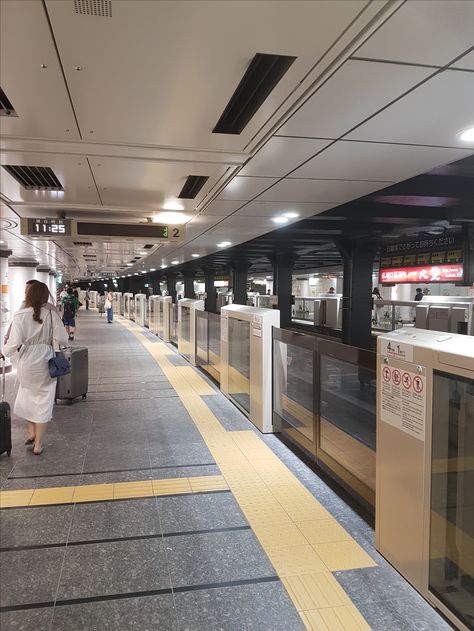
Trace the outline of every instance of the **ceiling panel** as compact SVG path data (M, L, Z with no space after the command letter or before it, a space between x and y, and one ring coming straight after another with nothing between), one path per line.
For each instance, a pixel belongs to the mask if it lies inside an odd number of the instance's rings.
M400 181L424 172L436 166L469 156L470 151L466 149L457 149L416 146L383 144L356 142L339 141L321 154L293 173L291 177L312 178L327 178L373 180L392 180Z
M337 138L415 85L434 71L430 69L380 63L349 60L277 131L278 135L327 138Z
M296 203L252 201L238 211L238 215L253 216L275 216L287 212L294 212L299 214L299 218L303 218L324 212L332 207L333 203Z
M64 187L64 191L48 191L26 190L12 177L4 169L0 169L1 180L1 191L10 201L40 202L50 206L60 208L62 202L69 203L82 203L101 204L86 158L67 156L26 153L18 154L14 152L1 154L0 161L2 165L19 165L51 167Z
M239 208L244 202L238 201L232 201L218 200L213 202L208 206L205 209L201 214L207 215L226 216L230 214Z
M276 182L279 178L249 177L236 176L223 190L218 197L218 201L222 200L240 200L247 201L252 199L258 195L267 188Z
M141 207L156 210L161 209L167 201L178 203L183 206L185 210L192 211L225 171L226 165L186 163L181 162L171 163L146 162L137 160L121 160L93 159L91 164L101 197L104 204ZM207 175L209 179L195 199L177 199L188 175Z
M369 140L468 148L474 149L474 143L463 143L458 136L459 132L466 128L474 127L474 75L470 72L448 70L440 73L348 135L349 139Z
M434 1L418 0L411 0L404 3L370 39L355 52L357 56L392 60L411 63L430 64L444 66L473 45L474 2L463 0L438 0Z
M47 0L46 3L83 135L89 137L91 130L95 139L174 146L242 149L299 83L366 5L366 0L267 2L159 1L137 0L133 2L113 1L112 18L76 15L73 2ZM297 56L296 60L241 135L211 134L213 128L256 52Z
M379 182L331 180L289 179L284 179L264 194L257 200L276 201L299 202L330 202L334 205L340 203L344 203L388 186L391 182Z
M58 60L50 33L43 4L36 0L0 1L0 51L0 78L2 87L19 117L0 117L1 134L56 138L79 139L79 135ZM42 63L48 68L41 68Z
M284 176L303 162L320 151L331 142L328 140L323 140L299 138L286 138L273 136L239 173L239 175L244 175L275 177L280 177Z

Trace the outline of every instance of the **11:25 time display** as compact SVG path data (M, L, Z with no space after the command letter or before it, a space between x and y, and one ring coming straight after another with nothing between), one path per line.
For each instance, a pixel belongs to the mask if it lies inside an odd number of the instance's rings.
M35 236L35 235L39 236L56 235L67 236L71 234L71 229L70 220L64 219L60 219L46 218L38 219L28 219L28 234Z

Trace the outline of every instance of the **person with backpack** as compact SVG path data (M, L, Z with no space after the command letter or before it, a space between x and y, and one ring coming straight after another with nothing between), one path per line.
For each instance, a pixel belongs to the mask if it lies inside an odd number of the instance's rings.
M77 297L75 296L71 287L67 288L67 295L63 299L62 303L63 323L68 333L69 338L70 342L74 340L74 335L76 327L75 318L77 312L79 307L79 302Z

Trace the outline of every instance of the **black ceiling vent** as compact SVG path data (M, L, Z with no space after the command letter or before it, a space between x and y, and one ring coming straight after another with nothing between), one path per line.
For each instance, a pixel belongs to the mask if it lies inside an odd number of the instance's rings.
M55 191L64 190L62 185L53 171L50 167L21 166L5 165L2 167L18 182L27 190L53 190Z
M294 56L289 56L257 53L252 60L219 120L214 128L212 133L233 134L240 134L250 120L296 59Z
M112 18L112 4L111 0L74 0L74 6L76 14L86 15L90 15L100 17L105 17Z
M189 199L194 199L200 191L209 178L208 176L201 176L192 175L188 176L184 185L178 197L178 198Z
M143 246L143 249L150 249L154 247L154 244L147 244Z
M91 243L93 242L85 241L75 241L72 243L76 246L84 246L86 247L94 245Z
M14 109L12 104L2 89L0 87L0 116L12 116L17 117L18 115Z

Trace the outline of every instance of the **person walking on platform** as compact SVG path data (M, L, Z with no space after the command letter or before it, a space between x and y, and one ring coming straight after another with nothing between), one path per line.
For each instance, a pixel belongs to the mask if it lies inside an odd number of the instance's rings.
M101 292L98 296L98 303L97 301L98 307L99 315L102 319L102 316L105 312L105 296L104 292Z
M74 296L72 288L69 287L67 291L67 296L62 300L63 321L64 325L69 336L69 340L73 342L76 328L75 317L79 307L78 299Z
M27 286L25 306L14 314L9 337L2 350L2 355L17 361L17 372L19 387L13 412L19 417L26 420L28 433L25 444L33 446L33 454L40 455L43 451L43 438L47 423L51 420L57 380L50 378L48 362L54 355L54 344L67 344L67 335L57 311L46 307L49 296L49 288L43 283L37 282Z
M86 311L87 310L89 310L90 300L90 290L91 289L87 288L85 294Z
M107 323L112 323L113 321L113 303L114 297L113 292L109 290L106 294L105 303L105 307L107 315Z

